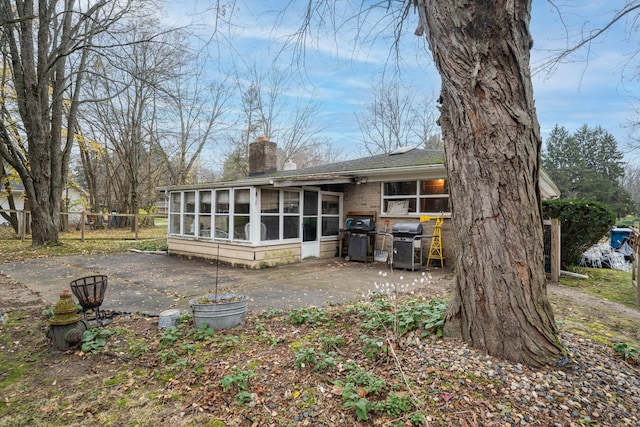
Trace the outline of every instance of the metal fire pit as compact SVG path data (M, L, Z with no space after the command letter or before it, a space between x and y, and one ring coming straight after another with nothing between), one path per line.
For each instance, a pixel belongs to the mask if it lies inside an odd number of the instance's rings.
M86 318L86 312L92 310L94 311L98 324L102 325L102 318L100 312L100 307L103 302L108 280L106 275L95 275L80 278L75 280L70 283L71 290L81 306Z

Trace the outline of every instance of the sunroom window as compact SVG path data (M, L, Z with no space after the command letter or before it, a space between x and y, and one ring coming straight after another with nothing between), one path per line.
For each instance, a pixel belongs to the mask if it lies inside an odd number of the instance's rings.
M200 191L199 194L199 236L207 238L211 237L211 233L212 193L211 191Z
M181 207L182 193L180 192L171 193L170 200L170 214L169 212L170 221L169 230L170 234L181 234L181 217L182 205Z
M300 193L296 191L292 191L275 189L265 189L261 190L260 218L261 220L261 241L268 241L286 239L294 239L299 237L300 213Z
M322 194L322 236L336 236L339 234L340 222L340 200L338 195Z
M233 224L234 230L234 239L246 240L250 240L250 223L249 225L250 217L250 189L234 189L234 214L233 218L234 222Z
M261 229L264 228L264 232L262 233L261 240L278 240L280 235L280 191L271 189L261 189Z
M214 238L229 239L229 220L230 198L229 196L230 190L215 190L215 206L214 215L215 229Z
M184 223L183 234L188 235L195 235L196 221L195 211L196 203L196 195L195 191L184 192Z

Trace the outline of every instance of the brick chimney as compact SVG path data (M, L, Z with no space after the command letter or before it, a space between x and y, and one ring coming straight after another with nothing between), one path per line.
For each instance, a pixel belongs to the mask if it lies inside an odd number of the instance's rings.
M269 141L267 137L261 136L263 137L258 137L257 141L250 144L249 147L249 176L259 175L275 171L277 170L277 145L275 142Z

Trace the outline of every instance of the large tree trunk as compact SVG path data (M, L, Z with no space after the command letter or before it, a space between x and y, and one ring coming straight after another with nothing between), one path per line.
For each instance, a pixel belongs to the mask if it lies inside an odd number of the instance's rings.
M442 78L441 115L439 122L443 132L456 244L455 265L455 281L445 325L445 334L457 336L492 355L533 366L555 364L563 354L551 308L546 295L546 282L543 264L543 238L538 180L541 139L534 104L529 68L529 50L532 43L529 30L531 0L459 0L433 1L415 0L437 68Z

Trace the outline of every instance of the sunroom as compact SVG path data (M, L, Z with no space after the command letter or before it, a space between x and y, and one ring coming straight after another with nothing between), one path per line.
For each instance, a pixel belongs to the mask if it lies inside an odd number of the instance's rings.
M314 187L287 187L283 188L238 182L239 186L216 186L209 184L205 187L169 191L169 245L171 253L212 258L218 258L222 261L254 268L293 262L310 257L316 258L328 255L335 256L336 242L339 236L343 197L341 192L327 191Z

